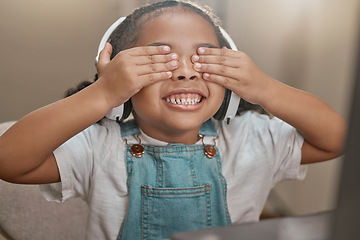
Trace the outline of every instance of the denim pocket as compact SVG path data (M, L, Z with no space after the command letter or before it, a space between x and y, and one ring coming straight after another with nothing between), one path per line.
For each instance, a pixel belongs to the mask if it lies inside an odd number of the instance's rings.
M150 240L155 239L162 239L169 238L171 234L176 232L197 230L202 228L211 227L211 199L210 194L211 188L209 184L197 187L181 188L155 188L148 186L141 186L142 196L142 239Z

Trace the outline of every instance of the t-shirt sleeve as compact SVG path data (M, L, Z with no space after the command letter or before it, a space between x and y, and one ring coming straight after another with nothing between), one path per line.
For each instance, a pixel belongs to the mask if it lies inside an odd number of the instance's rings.
M221 124L220 130L224 136L224 145L222 148L224 152L229 159L234 159L235 163L231 161L225 164L225 172L232 176L232 172L244 171L244 166L247 166L246 171L250 171L254 174L263 174L266 172L269 181L272 181L272 186L284 179L296 179L300 180L304 178L306 174L306 167L301 165L301 150L304 140L303 136L293 127L285 122L275 117L271 118L267 115L249 111L242 115L233 119L229 125Z
M301 165L301 149L304 141L303 137L297 129L287 123L276 117L269 118L269 116L262 114L251 114L248 120L252 123L249 126L253 141L252 144L255 146L258 141L258 147L263 148L263 152L267 153L269 165L272 169L272 181L273 185L282 180L289 179L295 179L300 180L304 178L306 174L306 167Z
M274 185L278 182L284 179L294 179L301 180L305 178L307 167L301 164L301 151L304 139L301 133L296 129L290 125L276 118L270 121L269 126L269 135L272 136L272 140L274 141L272 145L275 160L273 164L273 183Z
M111 129L111 125L104 126L99 124L94 124L88 128L68 140L53 152L59 169L61 182L57 183L40 185L40 189L44 197L49 201L63 202L69 199L76 197L87 198L90 187L91 180L94 170L104 157L113 141L115 141L115 136L114 132L120 129Z
M266 115L251 111L247 111L231 120L229 124L221 122L215 123L218 133L219 138L217 144L222 160L222 170L227 182L227 196L229 212L234 223L240 223L254 221L258 220L269 193L276 183L285 179L301 179L305 177L306 169L301 164L301 149L304 141L303 137L295 128L275 117L271 118Z

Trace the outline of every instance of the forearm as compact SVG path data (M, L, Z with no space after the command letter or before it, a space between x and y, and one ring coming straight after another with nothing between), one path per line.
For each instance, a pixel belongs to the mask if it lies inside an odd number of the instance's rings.
M42 165L52 152L63 143L78 133L91 125L103 117L110 108L102 90L94 84L74 95L39 109L29 114L20 120L7 131L0 139L0 177L5 176L17 176L28 173Z
M324 102L318 98L312 95L281 83L263 73L254 63L246 53L239 51L234 51L226 49L199 48L197 55L192 58L196 70L201 73L206 81L213 82L231 90L236 93L247 101L255 104L259 104L271 113L296 128L303 134L305 141L302 147L302 163L316 162L331 159L339 155L342 149L344 137L346 130L346 124L343 118Z
M307 142L320 150L338 155L342 151L344 137L346 130L346 123L344 119L322 100L310 94L283 84L271 78L263 99L261 105L270 112L279 118L293 126L301 132Z

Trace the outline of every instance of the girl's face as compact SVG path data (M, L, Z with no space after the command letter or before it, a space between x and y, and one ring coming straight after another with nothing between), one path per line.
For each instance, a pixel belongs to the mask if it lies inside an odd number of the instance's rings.
M148 135L161 141L191 144L197 141L199 129L204 122L212 117L217 111L221 105L225 91L224 87L216 84L205 81L200 73L194 70L191 58L196 53L198 48L202 46L207 47L220 47L216 34L211 25L204 18L197 14L190 11L184 11L180 10L175 12L169 11L145 23L140 33L139 39L135 46L160 45L166 45L170 46L171 50L179 55L179 68L173 71L173 75L171 79L155 83L144 88L132 97L132 102L135 113L135 117L140 128ZM174 104L183 100L190 101L191 104L181 103Z

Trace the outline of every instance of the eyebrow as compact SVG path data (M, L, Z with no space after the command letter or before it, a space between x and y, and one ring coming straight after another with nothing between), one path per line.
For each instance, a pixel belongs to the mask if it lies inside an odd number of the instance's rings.
M209 43L200 43L196 45L196 48L202 47L211 48L219 48L219 47L213 44Z
M199 43L195 45L195 47L196 49L200 47L213 48L219 48L219 47L211 43ZM169 46L171 49L171 44L166 43L162 42L154 42L147 45L148 46Z
M148 46L167 46L171 47L169 44L161 42L154 42L147 45Z

